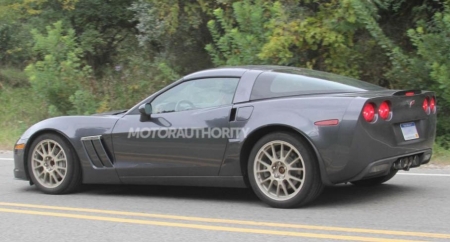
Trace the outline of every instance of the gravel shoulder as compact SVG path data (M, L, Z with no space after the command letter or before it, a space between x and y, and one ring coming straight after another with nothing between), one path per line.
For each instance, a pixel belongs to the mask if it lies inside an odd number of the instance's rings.
M7 150L0 150L0 154L5 155L11 155L12 156L13 155L13 151Z

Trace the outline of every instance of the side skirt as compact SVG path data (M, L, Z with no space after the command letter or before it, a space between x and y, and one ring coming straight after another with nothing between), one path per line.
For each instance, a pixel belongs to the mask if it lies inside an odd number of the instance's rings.
M190 186L213 187L224 187L245 188L247 187L244 180L245 179L241 176L181 176L161 176L157 177L120 177L123 184L146 185L161 185L184 186Z

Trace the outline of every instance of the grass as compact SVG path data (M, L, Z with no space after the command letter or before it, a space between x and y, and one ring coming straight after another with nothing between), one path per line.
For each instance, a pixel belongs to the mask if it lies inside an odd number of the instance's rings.
M30 126L38 121L47 118L47 109L43 101L33 94L31 87L20 87L14 88L4 85L0 89L0 149L10 150L23 132Z
M0 150L12 150L15 143L20 136L21 134L20 129L7 129L3 130L4 129L0 130Z
M445 149L435 144L433 148L433 155L430 164L439 165L450 165L450 150Z
M28 85L28 80L26 75L22 70L12 67L3 67L1 68L0 69L0 89L2 85L3 86L17 87L24 86Z

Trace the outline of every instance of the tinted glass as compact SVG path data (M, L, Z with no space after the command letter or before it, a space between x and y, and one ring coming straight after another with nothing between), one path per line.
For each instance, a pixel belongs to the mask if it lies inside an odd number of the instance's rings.
M237 78L209 78L207 79L201 79L184 82L172 88L158 96L151 104L152 106L153 113L162 113L173 112L196 109L207 108L226 105L231 105L239 79Z
M261 74L257 79L254 85L251 96L251 100L298 95L307 94L335 93L356 92L362 92L370 90L384 90L384 88L365 82L350 78L334 74L310 70L304 69L294 69L294 68L281 71L266 72Z

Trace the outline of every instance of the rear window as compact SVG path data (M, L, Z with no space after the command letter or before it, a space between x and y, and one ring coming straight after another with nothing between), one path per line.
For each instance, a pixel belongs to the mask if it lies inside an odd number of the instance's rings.
M309 94L336 93L355 92L363 92L371 90L384 90L384 88L365 82L350 78L334 74L298 68L279 71L264 72L258 77L254 85L251 96L251 100L265 99L269 98L291 96Z

